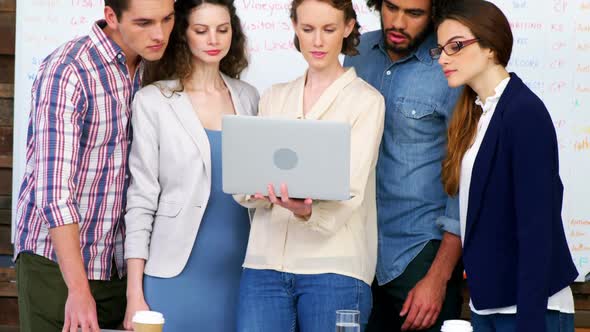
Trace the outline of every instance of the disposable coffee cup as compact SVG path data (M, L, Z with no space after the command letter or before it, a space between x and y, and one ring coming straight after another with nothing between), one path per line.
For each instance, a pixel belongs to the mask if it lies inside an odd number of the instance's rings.
M469 321L461 320L446 320L443 324L441 330L441 332L473 332L473 329L470 322Z
M162 332L165 320L164 319L163 314L155 311L137 311L133 317L132 321L134 330L136 332Z

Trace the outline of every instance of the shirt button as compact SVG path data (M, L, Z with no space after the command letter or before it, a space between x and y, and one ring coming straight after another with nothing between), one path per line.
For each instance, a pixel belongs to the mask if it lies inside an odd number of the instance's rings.
M125 175L125 179L128 179L129 177L129 175Z
M389 69L387 72L386 70L386 75L389 75L387 76L391 75L391 71Z
M413 109L411 113L413 114L411 115L413 115L417 114L416 113L415 109L414 111Z
M119 54L118 53L117 58L121 59L123 57L121 56L123 55Z

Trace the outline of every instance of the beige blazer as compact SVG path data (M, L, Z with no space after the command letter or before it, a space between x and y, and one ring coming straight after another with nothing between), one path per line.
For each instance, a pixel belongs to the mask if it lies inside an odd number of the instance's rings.
M175 81L160 81L139 90L134 98L132 115L133 137L129 159L131 177L127 195L125 258L138 258L146 260L145 274L160 277L173 277L179 274L186 264L195 240L210 195L211 173L210 145L205 131L194 111L186 92L171 92L179 83ZM222 75L226 85L229 89L235 110L238 115L256 115L259 95L256 89L247 83Z

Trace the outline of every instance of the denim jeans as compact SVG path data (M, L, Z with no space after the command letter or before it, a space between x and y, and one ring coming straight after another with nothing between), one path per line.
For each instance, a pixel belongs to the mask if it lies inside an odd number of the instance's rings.
M328 332L335 331L335 311L341 309L352 309L360 311L361 326L366 325L370 313L372 300L370 286L358 279L337 274L294 274L267 270L245 269L242 274L238 310L237 332Z
M471 321L475 332L516 332L516 314L503 314L479 315L472 312L471 315ZM547 310L546 319L547 332L574 332L574 314L567 314L552 310Z

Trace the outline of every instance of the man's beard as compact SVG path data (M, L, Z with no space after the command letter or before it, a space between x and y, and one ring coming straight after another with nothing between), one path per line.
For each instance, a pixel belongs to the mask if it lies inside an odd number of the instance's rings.
M381 28L383 35L384 42L386 50L401 56L405 56L409 54L419 47L420 45L427 37L432 30L432 23L429 24L425 29L421 31L414 37L410 36L407 32L395 28L391 28L386 30L383 29L383 22L381 19ZM387 34L390 32L395 32L403 35L407 38L408 42L408 46L398 46L394 44L388 39Z

